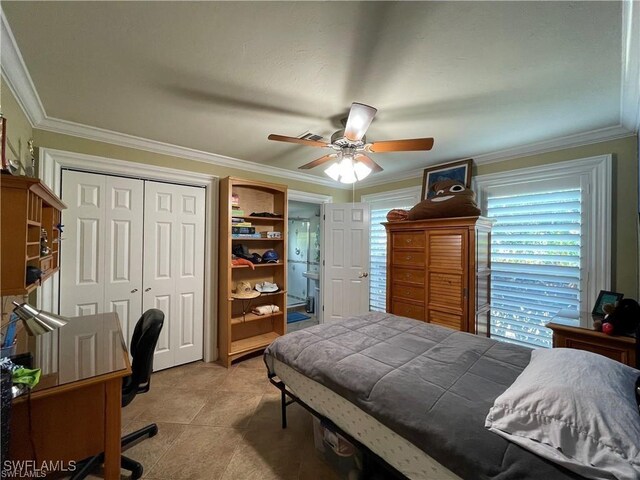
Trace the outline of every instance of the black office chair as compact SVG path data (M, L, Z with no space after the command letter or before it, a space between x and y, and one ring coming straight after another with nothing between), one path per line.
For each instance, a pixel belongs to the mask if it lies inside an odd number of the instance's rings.
M156 308L145 311L137 323L131 340L130 351L133 359L132 364L132 374L123 379L122 394L122 407L128 406L138 393L145 393L149 391L151 374L153 370L153 361L154 353L164 321L164 313ZM83 479L104 461L104 452L83 461L71 480ZM158 428L156 424L152 424L127 435L121 438L121 447L123 448L144 437L152 437L157 434ZM123 455L121 455L121 468L131 471L133 480L141 478L143 471L143 466L138 462Z

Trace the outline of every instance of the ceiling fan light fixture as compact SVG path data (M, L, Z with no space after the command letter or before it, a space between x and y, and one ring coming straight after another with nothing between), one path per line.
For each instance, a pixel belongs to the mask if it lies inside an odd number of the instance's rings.
M324 171L327 175L335 181L339 181L340 177L340 172L341 172L339 164L339 162L335 162L337 163L334 163Z
M360 181L367 177L372 171L372 169L363 163L359 161L357 161L354 165L353 169L356 177L358 181Z

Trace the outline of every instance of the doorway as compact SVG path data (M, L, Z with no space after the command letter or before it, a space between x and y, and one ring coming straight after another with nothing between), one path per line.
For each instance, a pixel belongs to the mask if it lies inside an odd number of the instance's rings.
M289 200L288 205L288 242L287 263L288 267L287 286L287 328L289 332L319 324L318 310L320 302L321 220L320 204Z

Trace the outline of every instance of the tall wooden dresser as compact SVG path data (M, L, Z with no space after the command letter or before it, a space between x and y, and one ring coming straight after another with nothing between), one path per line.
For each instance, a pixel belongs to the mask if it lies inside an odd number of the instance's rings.
M454 329L488 336L490 312L490 247L492 220L482 217L461 217L454 218L384 223L388 235L387 248L387 312L445 326Z

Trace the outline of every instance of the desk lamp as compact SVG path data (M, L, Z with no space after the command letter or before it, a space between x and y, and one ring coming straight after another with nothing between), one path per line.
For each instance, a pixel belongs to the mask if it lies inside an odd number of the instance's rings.
M18 319L12 320L10 323L22 320L27 332L32 336L36 336L53 331L66 325L68 321L65 317L61 316L41 310L40 311L27 303L20 304L14 301L12 303L17 307L12 311L17 315Z

